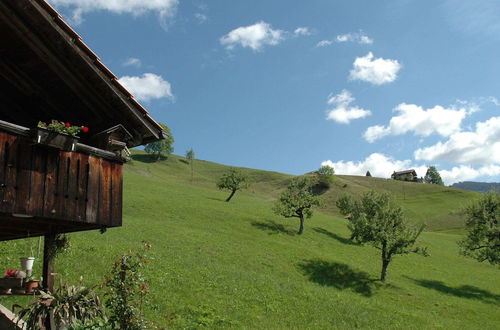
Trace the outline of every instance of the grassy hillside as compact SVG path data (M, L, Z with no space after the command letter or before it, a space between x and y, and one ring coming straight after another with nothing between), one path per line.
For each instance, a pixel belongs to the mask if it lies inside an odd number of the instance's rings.
M249 191L237 193L231 203L224 203L227 193L215 190L214 179L224 171L224 166L197 160L192 183L189 166L179 156L157 163L149 163L147 158L139 153L125 171L123 227L110 230L104 234L94 232L71 234L73 247L57 261L57 270L63 280L75 283L82 274L85 284L99 284L118 254L131 248L138 248L144 239L153 244L152 261L145 273L151 281L151 298L146 307L148 317L162 326L177 328L264 328L271 329L294 328L408 328L495 329L500 323L500 292L500 269L459 256L456 243L461 237L453 231L430 231L423 233L420 244L428 246L431 256L427 258L416 255L398 256L390 266L387 285L378 282L380 267L378 251L370 247L358 246L349 241L345 220L335 215L334 207L329 206L306 221L305 235L294 235L298 225L295 221L274 216L271 209L273 199L292 177L283 174L253 170L247 170L255 182ZM356 193L373 188L394 192L415 223L434 218L437 229L456 228L460 226L455 209L477 195L473 193L448 188L402 183L372 178L339 176L333 190L324 194L326 200L334 200L340 191ZM0 268L14 268L27 241L0 243ZM0 303L10 306L14 298L1 298Z

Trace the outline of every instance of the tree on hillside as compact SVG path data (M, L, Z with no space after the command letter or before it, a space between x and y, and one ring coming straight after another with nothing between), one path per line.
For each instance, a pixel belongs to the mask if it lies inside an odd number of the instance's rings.
M370 177L372 177L371 173L369 172L371 171L367 171L365 176Z
M193 181L194 162L195 158L195 153L193 149L191 148L190 150L186 151L185 158L189 161L191 168L191 181Z
M320 202L319 198L313 194L312 189L313 184L310 178L302 176L293 179L275 203L274 208L274 212L278 215L288 218L295 217L300 220L298 235L302 234L304 230L304 220L307 218L311 218L313 213L312 208L314 206L319 206Z
M385 281L387 273L387 269L394 256L400 254L406 254L410 252L417 252L427 255L426 249L416 248L412 248L423 229L423 226L419 229L410 228L405 221L401 207L394 205L389 195L371 191L364 194L360 200L355 200L350 196L344 196L339 199L336 204L343 215L348 215L349 222L348 226L352 233L352 239L357 242L363 244L369 244L381 251L382 267L380 280Z
M465 239L459 242L462 254L474 258L480 262L487 261L493 264L500 264L500 194L492 191L482 196L481 198L465 208L465 213L467 217L466 226L468 233Z
M160 124L166 136L164 139L154 142L147 144L144 149L147 153L151 154L158 161L162 156L166 158L170 154L173 152L174 148L173 149L174 138L168 126L164 124Z
M440 185L444 185L444 184L440 175L435 166L431 166L429 167L428 168L426 174L424 178L424 182L427 183Z
M236 192L236 191L248 188L249 184L247 175L239 170L234 168L230 168L229 170L220 177L216 184L219 190L223 190L223 189L232 191L226 201L229 202Z
M329 188L334 179L334 174L335 172L333 167L326 165L324 165L319 168L317 172L316 172L318 180L318 184L323 188Z

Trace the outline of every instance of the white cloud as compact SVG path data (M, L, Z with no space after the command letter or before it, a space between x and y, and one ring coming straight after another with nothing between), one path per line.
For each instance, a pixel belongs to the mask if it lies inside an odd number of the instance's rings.
M271 25L262 21L255 24L237 28L220 38L220 43L230 50L235 48L238 45L250 48L256 51L260 50L265 45L276 45L283 40L284 30L276 30L272 29Z
M369 143L388 135L401 135L413 131L415 135L424 136L428 136L436 132L442 136L449 136L454 133L459 132L462 121L467 115L477 110L474 105L468 109L464 107L458 109L453 107L449 108L445 108L439 105L429 109L424 109L419 105L402 103L396 107L393 111L398 112L397 116L392 117L387 127L378 125L369 127L365 132L364 137Z
M294 34L298 36L307 36L312 34L312 33L308 27L299 27L295 29Z
M330 95L327 102L328 104L333 106L333 108L327 111L327 120L333 120L339 123L346 124L350 123L351 120L363 118L367 116L371 115L371 111L360 108L356 106L349 105L355 100L352 96L350 92L346 90L342 90L342 92L336 95Z
M208 20L208 16L206 14L200 13L196 13L194 14L195 18L199 21L197 22L201 24L207 21Z
M415 151L415 159L419 160L440 161L456 162L470 164L479 164L483 165L500 164L500 117L493 117L485 121L476 123L476 127L475 131L458 132L451 135L445 143L441 142L429 147L419 149Z
M64 8L68 8L73 11L71 19L74 24L79 25L83 20L83 14L101 10L108 11L119 14L126 13L134 15L140 15L149 12L157 12L160 18L160 23L165 27L166 23L166 19L174 15L176 11L178 3L178 0L153 0L149 1L141 0L48 0L53 6Z
M330 40L323 40L319 41L316 45L316 47L323 47L331 45L333 42Z
M374 39L370 38L361 31L357 32L353 32L341 35L337 35L336 37L336 41L340 43L341 42L353 42L361 44L373 44L373 40Z
M412 165L410 160L396 160L391 157L378 153L373 153L362 161L345 161L341 160L336 162L329 160L321 162L321 166L330 166L334 168L336 174L351 175L365 175L367 171L370 171L371 175L375 177L389 178L394 171L398 171L410 169L415 169L418 176L424 176L427 169L427 166L416 166Z
M175 99L171 89L171 84L160 76L152 73L146 73L141 76L125 76L120 78L119 81L123 86L127 88L134 97L138 100L144 101L148 101L153 99L166 98L171 100Z
M130 66L137 67L141 67L142 63L140 59L136 58L130 57L123 62L123 66Z
M488 176L496 176L500 175L500 166L495 165L483 166L477 169L473 168L469 166L461 165L462 166L454 167L450 170L443 170L439 171L441 177L446 185L450 185L457 182L473 180L479 177Z
M353 80L360 80L372 83L372 84L379 85L394 81L397 77L397 75L402 66L397 60L378 58L374 59L374 55L370 52L365 56L356 58L353 64L353 68L350 72L349 78Z
M320 166L329 166L334 168L336 174L345 175L359 175L364 176L368 170L373 177L389 178L394 171L398 171L410 169L414 169L419 177L424 177L428 167L427 165L419 165L413 164L411 160L397 160L383 154L377 153L373 153L362 161L344 161L342 160L335 162L328 160L322 162ZM450 170L438 170L445 185L450 185L457 182L469 180L473 180L479 177L492 177L500 175L500 166L494 165L482 166L476 169L470 166L461 165L452 167Z

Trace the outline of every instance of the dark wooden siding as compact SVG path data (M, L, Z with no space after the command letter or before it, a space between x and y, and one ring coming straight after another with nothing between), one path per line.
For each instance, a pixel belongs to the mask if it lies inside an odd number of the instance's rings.
M17 215L25 215L34 219L55 220L91 224L95 227L104 226L120 226L122 213L122 164L81 153L73 152L64 152L36 145L27 137L13 135L0 131L0 215L0 228L6 216ZM86 227L78 226L77 230L81 230Z

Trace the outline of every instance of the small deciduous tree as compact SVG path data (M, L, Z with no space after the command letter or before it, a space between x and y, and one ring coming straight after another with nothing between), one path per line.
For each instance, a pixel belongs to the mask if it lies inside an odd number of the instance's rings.
M435 166L431 166L429 167L428 168L426 174L424 178L424 182L427 183L440 185L444 185L444 184L440 175Z
M468 231L466 238L459 242L462 254L474 258L480 262L487 261L493 264L500 264L500 194L492 191L483 196L464 209L467 217L466 223L466 227Z
M367 171L366 174L367 177L372 177L371 173L369 172L371 171Z
M144 149L147 153L152 154L155 159L158 160L162 157L166 157L173 152L174 148L173 149L174 138L168 126L164 124L160 124L165 132L166 138L158 141L147 144Z
M301 176L293 179L281 195L274 205L274 212L278 215L288 218L295 217L300 220L298 235L302 234L304 230L304 220L307 218L311 218L313 213L312 208L314 206L320 206L320 199L312 193L312 183L310 178Z
M406 254L412 252L417 252L427 255L426 249L416 248L412 248L423 229L423 225L420 229L415 229L408 226L404 218L402 208L394 205L388 194L382 194L372 191L364 194L360 200L355 200L350 196L344 196L339 199L336 204L342 214L348 215L349 222L348 226L352 233L351 238L357 242L363 244L370 244L381 251L382 267L380 280L385 281L387 273L387 269L394 256L400 254Z
M190 150L186 151L185 158L189 161L191 168L191 181L193 181L193 172L194 170L193 165L194 167L195 154L194 150L191 148Z
M321 187L328 188L329 188L332 183L333 183L334 177L335 172L333 167L326 165L324 165L320 167L316 173L317 173L318 183Z
M238 190L246 189L249 185L248 178L246 174L239 170L234 168L230 168L229 170L220 177L216 184L219 190L230 190L231 192L227 199L224 201L229 202L234 195Z

